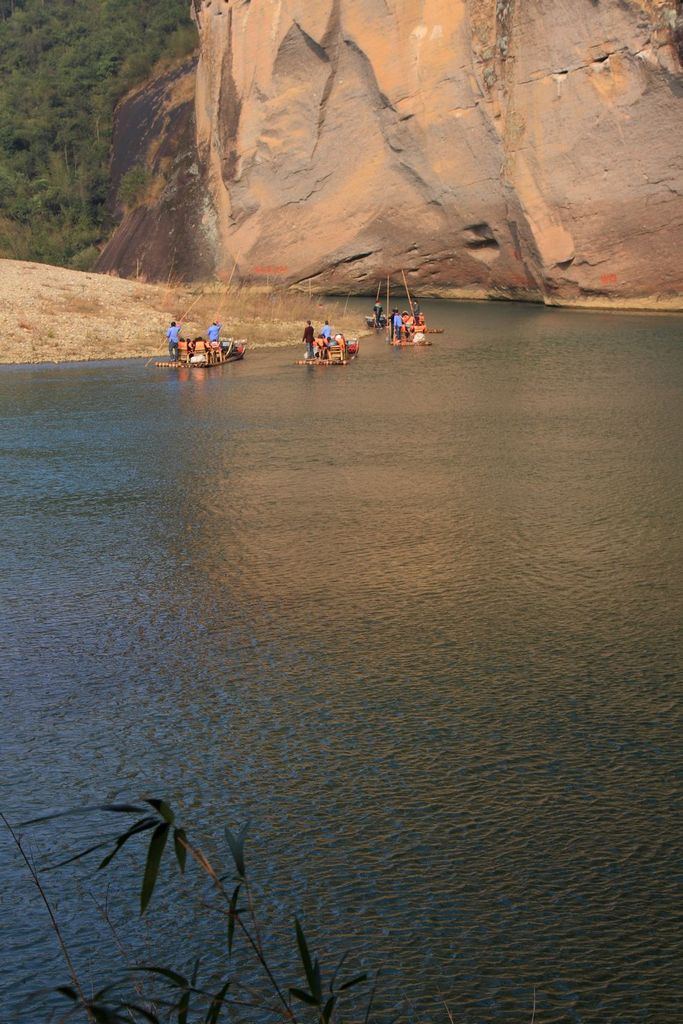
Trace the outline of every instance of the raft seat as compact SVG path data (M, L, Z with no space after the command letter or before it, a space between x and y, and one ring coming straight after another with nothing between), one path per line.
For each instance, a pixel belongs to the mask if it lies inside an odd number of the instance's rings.
M203 356L205 353L204 343L199 341L194 343L194 350L190 357L190 349L188 349L188 362L192 365L192 361L199 357ZM203 362L201 360L197 360L199 365L203 365Z
M328 358L330 362L335 363L343 363L345 356L345 350L340 346L336 346L328 349Z

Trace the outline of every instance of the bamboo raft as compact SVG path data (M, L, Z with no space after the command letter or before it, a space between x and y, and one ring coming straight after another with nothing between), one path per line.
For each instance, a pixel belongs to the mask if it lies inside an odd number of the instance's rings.
M186 342L179 343L179 359L175 361L169 360L156 362L155 366L160 368L177 369L183 368L200 369L208 369L243 359L246 351L246 341L232 342L226 350L212 347L203 341L198 341L195 347L194 354L190 355Z
M307 366L346 366L358 356L359 352L359 342L356 340L347 342L344 356L341 349L337 348L332 348L327 350L328 354L326 358L315 357L296 360L294 365Z
M424 347L431 347L433 343L428 340L417 341L409 340L403 340L401 341L390 341L389 344L393 347L417 348Z
M405 326L405 330L415 334L445 334L445 328L433 328L426 325L424 315L415 312L418 303L413 303L405 273L402 269L401 271L409 308L412 313L412 324L408 321ZM373 314L365 317L367 328L377 331L388 328L393 331L393 327L391 322L390 279L387 276L386 287L387 314L382 313L379 324ZM430 341L422 341L414 342L409 340L397 342L391 340L391 344L397 347L407 347L412 346L417 347L432 345ZM376 303L379 303L382 281L379 282L376 297Z
M429 327L423 323L410 328L414 333L433 334L444 334L446 329ZM369 329L373 329L377 332L388 329L387 328L386 320L380 327L376 324L373 317L366 316L366 322Z

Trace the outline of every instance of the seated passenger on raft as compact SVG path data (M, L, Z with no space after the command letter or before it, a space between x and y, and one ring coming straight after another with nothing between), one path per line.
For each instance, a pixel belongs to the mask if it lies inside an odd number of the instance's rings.
M346 354L346 339L342 333L337 333L334 337L333 345L340 348L344 357Z

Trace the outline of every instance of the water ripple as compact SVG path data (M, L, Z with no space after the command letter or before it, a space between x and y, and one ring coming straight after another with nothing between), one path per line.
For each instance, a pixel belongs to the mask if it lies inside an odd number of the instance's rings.
M412 1021L444 1021L447 1007L466 1024L529 1019L535 989L539 1021L672 1023L677 1017L675 961L680 949L680 870L676 857L680 802L680 557L682 356L678 320L462 305L434 307L452 329L430 351L397 353L370 339L358 361L337 374L300 371L277 351L255 353L241 365L183 381L145 371L142 364L10 371L0 376L4 626L2 663L4 810L16 820L30 810L155 790L181 803L207 830L251 817L256 883L267 899L264 930L283 966L291 965L290 915L302 910L319 949L333 957L351 946L366 966L384 965L383 1008ZM15 855L2 848L0 911L9 924L0 988L17 1022L37 1019L21 1000L34 981L61 983L64 972ZM67 877L50 882L75 956L93 976L110 948L106 929L93 925L89 898ZM204 932L192 918L168 928L161 897L159 942L181 963ZM76 824L67 834L35 839L44 855L78 847L87 834ZM131 865L124 861L114 902L123 919Z

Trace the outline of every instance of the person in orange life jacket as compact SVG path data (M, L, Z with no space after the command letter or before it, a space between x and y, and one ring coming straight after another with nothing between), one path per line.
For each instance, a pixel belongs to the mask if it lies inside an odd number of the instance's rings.
M403 312L402 318L406 333L407 338L414 331L415 321L415 317L411 315L406 311Z
M315 353L316 357L325 359L327 356L327 351L330 345L331 337L332 332L328 320L325 320L324 324L316 341L316 347L317 351Z
M310 359L314 358L314 351L313 346L315 337L315 333L310 320L308 320L304 329L302 341L306 344L306 358Z

